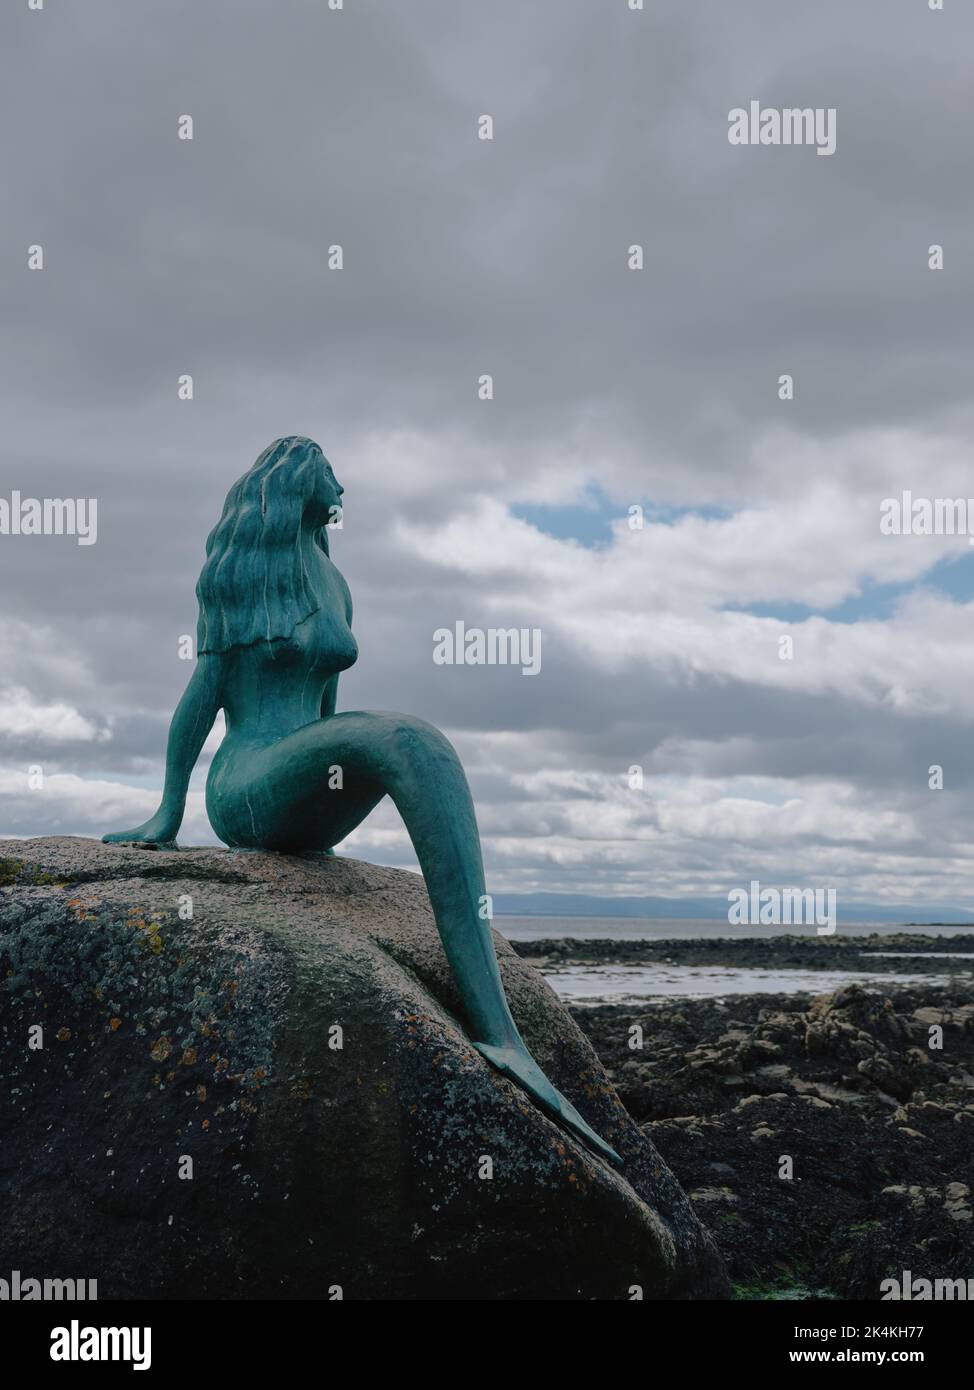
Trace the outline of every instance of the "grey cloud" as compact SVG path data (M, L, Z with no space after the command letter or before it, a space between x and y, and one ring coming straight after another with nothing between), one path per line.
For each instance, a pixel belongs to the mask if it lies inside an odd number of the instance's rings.
M5 143L0 159L3 187L0 489L99 497L99 544L84 551L62 538L0 538L1 615L44 630L49 661L17 640L3 654L5 675L40 701L66 700L97 724L114 719L112 743L39 747L57 771L139 777L160 766L167 718L186 678L175 641L196 628L193 586L226 490L273 436L300 430L318 437L348 489L349 522L334 551L354 590L362 660L343 682L342 705L413 710L452 730L466 744L505 731L531 736L532 766L613 772L636 761L656 775L849 779L874 815L892 805L914 808L932 855L970 811L970 742L959 722L872 711L836 696L784 695L741 683L676 678L635 665L609 677L556 638L546 643L542 676L432 666L431 632L442 621L492 622L513 581L430 567L391 542L397 518L419 529L454 512L477 489L515 501L550 467L601 482L613 497L753 505L806 483L790 459L755 455L769 429L784 425L825 444L853 431L898 426L924 439L948 425L969 449L974 185L968 174L974 13L956 4L939 16L908 0L871 7L688 1L638 12L568 0L459 6L442 0L351 0L335 15L317 0L89 1L0 15ZM838 107L838 151L733 149L726 141L727 110L749 101ZM355 471L369 440L402 429L446 448L435 478L408 498ZM512 837L530 839L530 798L511 783L524 754L477 781L494 826L507 803ZM685 864L716 875L732 866L725 846L684 842L645 866L643 886ZM550 887L631 882L631 868L533 866ZM930 761L949 767L950 789L940 800L913 787ZM642 274L625 269L625 248L638 240L647 250ZM346 269L329 273L323 258L332 241L345 246ZM797 377L793 407L775 398L781 371ZM944 242L947 271L926 270L926 246ZM496 401L476 401L476 376L495 373ZM26 271L26 247L44 243L46 270ZM196 400L176 401L176 376L194 374ZM475 140L480 113L494 114L494 143ZM194 115L195 141L176 140L176 117ZM6 742L0 764L20 767L24 746ZM389 486L405 462L389 446Z

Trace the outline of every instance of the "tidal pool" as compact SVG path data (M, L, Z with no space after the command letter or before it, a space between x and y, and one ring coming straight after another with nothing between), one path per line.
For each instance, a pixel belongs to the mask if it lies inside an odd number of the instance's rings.
M657 998L717 998L742 994L828 993L850 983L858 983L867 988L894 987L916 984L926 987L944 987L953 979L969 977L959 972L950 975L891 973L862 971L818 970L686 966L654 963L650 965L557 965L544 968L545 977L560 997L574 1004L625 1003Z

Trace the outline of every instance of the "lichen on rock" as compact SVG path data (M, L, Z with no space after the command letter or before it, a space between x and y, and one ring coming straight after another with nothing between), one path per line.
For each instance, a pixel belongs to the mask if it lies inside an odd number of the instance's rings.
M540 1111L518 1087L495 1072L472 1047L420 877L343 858L215 849L157 850L63 838L0 843L0 860L20 862L0 897L0 1136L0 1266L97 1279L100 1298L350 1298L600 1299L722 1297L728 1288L720 1258L672 1174L621 1105L593 1049L540 976L496 937L505 988L523 1034L548 1076L626 1161L618 1173Z

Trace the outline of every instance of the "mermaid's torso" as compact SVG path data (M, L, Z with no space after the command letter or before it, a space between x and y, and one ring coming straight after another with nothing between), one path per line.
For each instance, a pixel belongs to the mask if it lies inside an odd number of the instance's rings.
M292 732L322 718L322 704L328 682L355 663L358 651L349 623L351 609L349 592L343 577L325 554L319 554L322 570L315 587L322 601L319 607L296 625L289 637L231 650L219 658L226 663L222 683L225 694L226 735L212 761L207 780L206 798L208 814L217 833L229 843L240 843L238 831L244 801L253 801L255 756Z

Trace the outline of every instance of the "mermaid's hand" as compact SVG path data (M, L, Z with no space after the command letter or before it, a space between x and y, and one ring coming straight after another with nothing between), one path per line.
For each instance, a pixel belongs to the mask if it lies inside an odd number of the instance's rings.
M174 846L179 823L161 809L154 816L141 825L132 829L107 834L102 837L102 843L117 843L134 842L155 845Z

